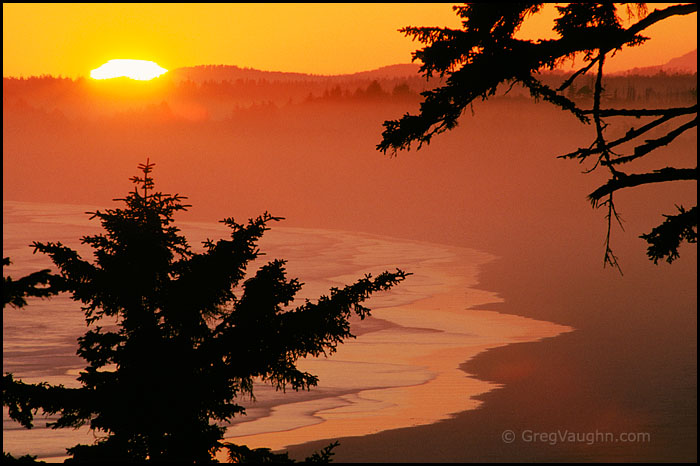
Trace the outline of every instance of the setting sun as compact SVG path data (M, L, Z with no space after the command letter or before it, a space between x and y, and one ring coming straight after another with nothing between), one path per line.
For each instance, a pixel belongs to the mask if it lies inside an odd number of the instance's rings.
M125 77L137 80L150 80L163 74L168 71L152 61L127 59L113 59L91 71L90 76L94 79L108 79L112 78Z

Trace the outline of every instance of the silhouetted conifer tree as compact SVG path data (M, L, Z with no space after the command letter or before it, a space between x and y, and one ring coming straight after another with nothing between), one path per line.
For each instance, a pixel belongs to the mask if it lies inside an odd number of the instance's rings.
M226 428L217 424L245 411L238 401L243 395L253 395L253 381L259 379L280 388L309 389L318 383L317 377L295 367L299 358L335 352L336 346L352 336L348 319L353 312L363 318L371 311L360 304L374 292L391 288L407 276L403 271L385 272L373 279L369 274L352 285L331 289L329 295L288 308L302 284L296 279L286 279L285 260L273 259L244 281L249 263L261 254L256 244L271 222L281 220L267 213L242 225L229 218L221 221L232 230L230 240L205 241L203 253L194 253L173 222L173 214L190 206L182 204L183 197L155 192L151 173L154 163L140 164L143 176L132 177L136 189L123 199L126 207L89 213L100 221L105 232L80 239L94 249L94 263L60 243L34 243L35 250L48 255L57 267L56 283L82 305L89 329L79 340L78 353L88 364L79 377L81 388L24 383L5 373L1 395L12 419L31 429L36 411L60 415L51 428L78 427L87 424L99 437L93 445L77 445L67 450L75 462L109 461L116 462L154 461L211 462L213 453L225 445L221 441ZM254 460L268 461L284 459L263 450L254 450ZM250 450L229 445L231 456L242 460ZM328 460L331 453L328 448L308 460ZM113 324L109 330L97 323Z
M424 98L417 115L406 114L398 120L385 121L382 141L376 147L382 152L410 149L412 143L429 144L432 136L454 128L463 111L477 98L486 99L496 94L499 85L523 85L535 99L545 100L576 116L584 124L594 123L597 137L590 146L562 156L583 162L593 157L593 166L589 171L599 169L608 170L609 181L588 196L594 207L606 206L608 227L604 263L620 268L610 246L610 235L613 219L620 221L613 202L613 194L621 189L649 183L697 179L697 168L666 167L642 173L626 173L622 167L673 141L687 130L697 127L697 104L687 107L651 109L601 108L603 67L606 57L625 46L637 46L648 40L640 34L650 26L674 16L697 13L697 4L672 5L646 15L646 4L627 4L627 16L638 20L625 29L613 3L571 3L556 7L560 16L554 20L554 30L560 37L556 39L532 41L514 38L525 18L540 11L544 3L507 3L485 2L452 7L462 20L462 29L431 27L406 27L400 31L427 45L413 53L413 59L422 61L421 71L428 79L435 73L448 78L443 86L421 93ZM678 245L684 240L693 243L697 241L697 206L686 210L678 205L678 215L664 215L668 220L643 237L649 244L647 254L655 263L664 258L670 263L678 257ZM582 56L586 64L555 88L542 83L538 71L553 69L566 60ZM593 98L592 109L583 109L563 92L596 65L595 79L588 89ZM629 130L625 136L612 141L605 139L606 117L655 117L648 123ZM663 136L642 140L642 136L666 122L676 123ZM631 154L615 153L626 142L636 144ZM577 93L584 93L585 85Z

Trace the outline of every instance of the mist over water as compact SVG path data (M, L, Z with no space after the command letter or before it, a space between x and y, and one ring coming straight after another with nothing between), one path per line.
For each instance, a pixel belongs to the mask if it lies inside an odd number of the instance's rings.
M186 195L194 207L182 218L213 221L229 216L242 219L256 216L266 210L287 219L285 225L360 231L464 246L497 249L519 237L526 243L546 233L573 235L586 246L597 247L604 231L603 212L592 210L585 196L606 180L598 174L581 175L589 167L555 157L589 145L595 131L555 107L515 95L474 105L474 114L464 114L457 129L440 135L420 151L403 152L394 157L376 152L384 121L418 109L416 78L392 78L375 82L319 83L294 91L293 82L243 81L209 89L187 80L170 92L167 87L102 88L96 83L37 82L13 83L4 88L3 150L3 193L5 199L106 205L130 189L135 167L149 157L156 165L154 176L160 190ZM663 188L646 187L620 194L618 204L632 239L657 224L660 214L674 211L673 204L694 199L696 188L691 182ZM682 135L672 146L660 149L653 163L665 160L683 165L694 164L696 135L694 129ZM684 80L670 82L668 98L680 99L687 84ZM623 133L638 122L633 119L608 130L611 135ZM403 83L410 84L408 93L392 93ZM640 97L647 82L636 83ZM631 101L623 105L638 106L645 102Z

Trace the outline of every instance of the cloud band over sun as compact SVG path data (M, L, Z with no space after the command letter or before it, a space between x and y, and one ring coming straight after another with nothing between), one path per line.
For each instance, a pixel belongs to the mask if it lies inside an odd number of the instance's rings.
M137 80L149 80L159 76L168 71L152 61L128 59L113 59L90 72L90 76L94 79L108 79L121 77L125 77Z

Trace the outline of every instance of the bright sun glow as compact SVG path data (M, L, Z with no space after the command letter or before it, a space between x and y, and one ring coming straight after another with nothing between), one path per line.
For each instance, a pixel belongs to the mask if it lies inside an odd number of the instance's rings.
M159 76L168 71L152 61L127 59L113 59L91 71L90 76L94 79L106 79L122 77L127 77L136 80L149 80Z

